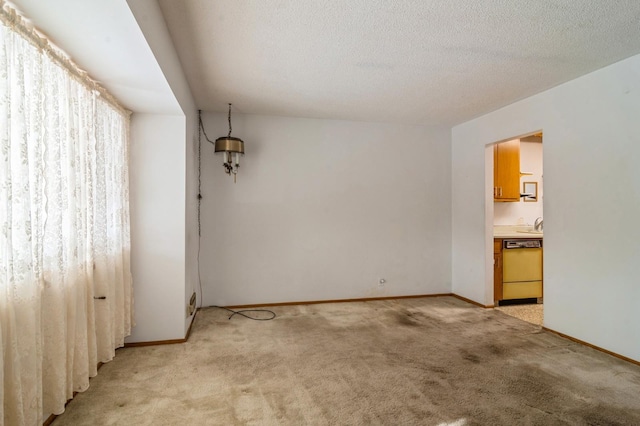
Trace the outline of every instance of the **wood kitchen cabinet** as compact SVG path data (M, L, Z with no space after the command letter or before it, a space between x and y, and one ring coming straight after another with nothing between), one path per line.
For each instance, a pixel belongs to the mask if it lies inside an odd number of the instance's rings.
M503 270L502 253L502 249L503 239L494 239L494 299L495 306L498 306L498 301L503 300Z
M494 145L494 201L501 202L516 202L520 201L520 139L514 140Z

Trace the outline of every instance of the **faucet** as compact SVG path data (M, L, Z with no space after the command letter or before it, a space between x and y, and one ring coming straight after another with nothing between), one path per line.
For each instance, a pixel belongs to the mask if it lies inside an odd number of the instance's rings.
M536 231L542 231L543 229L543 218L541 217L539 217L535 220L533 230Z

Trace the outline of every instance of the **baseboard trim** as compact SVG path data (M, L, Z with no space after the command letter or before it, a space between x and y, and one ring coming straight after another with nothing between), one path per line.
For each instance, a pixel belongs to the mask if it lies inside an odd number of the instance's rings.
M184 338L180 339L175 339L156 341L137 342L125 343L124 348L136 347L155 346L160 345L179 344L187 342L190 336L195 319L197 314L198 310L197 308L192 317L190 325Z
M126 348L140 347L151 346L162 345L179 344L187 342L186 337L181 339L173 339L167 340L151 341L135 342L127 343L123 346Z
M365 298L343 299L320 300L285 302L268 303L258 304L236 305L225 306L226 308L233 309L258 308L283 306L304 305L335 303L365 302L374 301L401 299L422 298L450 296L453 294L449 293L440 293L438 294L408 295L400 296L393 296L375 297ZM214 306L206 306L202 308L213 307Z
M543 326L542 329L549 332L557 335L579 344L589 347L596 350L607 354L622 360L640 366L640 361L624 356L600 347L581 340L565 334Z
M43 422L43 426L50 426L57 417L57 415L53 414L52 414Z
M496 306L494 305L484 305L475 301L472 300L461 296L454 293L449 294L458 299L482 308L493 308Z
M225 306L226 308L233 309L259 308L285 306L321 304L328 303L338 303L363 302L384 300L403 299L420 298L439 297L450 296L482 308L494 308L494 305L484 305L470 299L458 295L454 293L438 293L434 294L409 295L401 296L391 296L364 298L342 299L316 300L308 301L281 302L257 304L235 305Z

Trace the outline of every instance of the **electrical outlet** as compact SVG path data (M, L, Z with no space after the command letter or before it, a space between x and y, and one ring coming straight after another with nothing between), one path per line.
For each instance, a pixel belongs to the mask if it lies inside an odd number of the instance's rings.
M386 283L386 279L382 278L379 279L379 284L377 285L381 288L384 287L385 283Z

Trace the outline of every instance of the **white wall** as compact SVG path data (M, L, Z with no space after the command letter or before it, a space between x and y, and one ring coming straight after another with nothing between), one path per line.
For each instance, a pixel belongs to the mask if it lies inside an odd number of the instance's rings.
M184 337L185 306L184 301L185 273L185 152L184 145L185 123L183 116L148 114L132 114L131 121L130 183L131 243L132 248L131 261L134 286L135 319L136 324L127 342L170 340Z
M520 172L527 172L533 174L520 177L520 188L523 189L523 182L538 182L538 202L525 202L522 197L519 202L494 202L494 225L518 225L521 219L524 224L533 225L537 217L543 217L543 181L542 177L543 171L543 144L531 142L520 142Z
M185 173L183 180L185 187L179 198L174 199L174 203L182 205L185 210L183 225L185 229L184 241L175 243L184 248L185 267L183 280L172 285L180 285L184 294L181 298L180 311L182 318L183 332L179 335L172 338L183 338L191 323L193 316L187 316L186 307L191 296L196 291L198 278L197 271L197 252L198 246L197 213L197 113L195 103L163 16L156 0L126 0L150 48L180 107L182 114L182 137L173 141L182 148L183 152L179 158L185 159L186 163L169 165L169 174L173 174L182 169ZM141 321L148 321L145 316ZM147 337L143 340L152 340ZM156 118L161 119L162 115Z
M228 305L443 293L450 293L450 133L447 129L433 130L417 127L367 123L233 114L233 135L245 140L246 154L242 160L237 184L224 173L221 157L214 156L212 144L203 142L203 229L201 265L205 304ZM227 134L226 114L204 114L204 124L210 140ZM379 288L379 278L388 280L383 288Z
M186 268L185 273L184 306L187 306L193 293L198 293L198 245L199 241L197 217L198 191L197 137L197 116L194 109L192 114L186 114L186 194L185 207L186 221L185 225L186 233L185 260ZM191 324L193 317L191 316L186 318L184 325L185 336ZM196 304L200 305L199 296Z
M640 360L640 287L637 280L640 275L640 228L637 224L640 213L640 125L640 54L456 127L452 129L453 154L452 233L453 291L482 303L491 303L492 265L490 221L486 216L492 212L491 186L486 183L490 170L485 169L485 145L540 130L544 131L545 228L544 255L545 326L636 360Z

